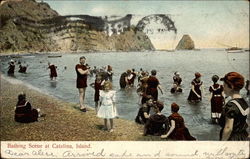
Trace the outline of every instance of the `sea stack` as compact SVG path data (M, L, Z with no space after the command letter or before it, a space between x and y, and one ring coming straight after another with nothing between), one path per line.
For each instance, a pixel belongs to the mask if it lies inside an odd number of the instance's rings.
M192 40L190 36L186 34L187 35L183 35L182 39L181 39L176 47L176 50L191 50L195 49L194 41Z

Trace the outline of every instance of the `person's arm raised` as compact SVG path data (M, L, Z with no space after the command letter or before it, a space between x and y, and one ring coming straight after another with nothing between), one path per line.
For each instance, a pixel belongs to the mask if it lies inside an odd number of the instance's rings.
M89 69L85 70L83 70L80 68L77 69L77 70L80 74L85 75L89 74Z

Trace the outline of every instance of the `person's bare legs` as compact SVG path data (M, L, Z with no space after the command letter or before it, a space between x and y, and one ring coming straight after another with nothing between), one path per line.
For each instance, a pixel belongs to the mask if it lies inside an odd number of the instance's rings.
M113 129L113 119L110 119L110 128L111 126L110 132L111 132L115 131Z
M104 119L104 130L108 130L107 121L107 119Z
M80 109L82 109L86 108L84 104L85 92L86 88L79 88L79 97L80 105Z
M100 102L96 101L95 102L95 110L97 115L98 107L98 103Z

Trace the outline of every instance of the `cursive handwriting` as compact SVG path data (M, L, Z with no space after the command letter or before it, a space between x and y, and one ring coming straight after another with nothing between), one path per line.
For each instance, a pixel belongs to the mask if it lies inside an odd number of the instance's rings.
M32 156L47 157L57 157L53 152L49 152L41 150L42 149L35 151L37 150L33 150L31 153L25 152L16 152L12 150L7 149L7 150L4 151L5 153L11 156L16 156L20 157L27 156Z
M41 149L37 151L33 150L32 153L32 155L37 156L41 156L54 157L58 157L52 152L42 151Z
M16 152L12 150L6 149L8 150L3 151L7 154L13 156L19 156L20 157L25 156L29 156L30 154L26 152Z
M118 158L161 158L166 157L164 158L175 157L179 158L182 157L187 158L187 157L191 158L192 157L198 158L213 159L222 159L227 158L229 159L244 158L249 154L243 149L236 149L232 153L231 149L226 146L224 146L213 152L209 151L203 151L196 149L194 151L179 153L171 152L167 150L160 149L156 151L148 152L130 152L129 150L125 149L123 151L117 152L103 149L98 149L94 150L84 149L86 151L77 151L71 150L56 152L54 153L49 151L45 151L41 149L37 150L34 150L26 152L15 151L11 149L8 149L4 150L5 155L9 155L9 156L18 158L19 157L23 157L21 158L32 156L35 158L57 158L55 157L64 158Z
M211 159L209 158L213 159L217 158L218 159L225 157L230 159L241 158L246 156L245 152L243 151L245 150L240 149L235 152L229 152L228 147L222 147L224 148L220 148L217 152L203 152L203 156L206 156L204 157Z
M98 152L99 151L95 152L94 151L92 152L86 152L80 153L76 152L68 151L63 152L62 157L68 158L83 157L103 157L105 156L104 149L102 149Z

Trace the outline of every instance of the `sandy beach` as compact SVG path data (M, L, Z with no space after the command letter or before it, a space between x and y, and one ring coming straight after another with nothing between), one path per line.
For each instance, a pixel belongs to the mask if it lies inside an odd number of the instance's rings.
M1 108L1 141L129 141L162 140L156 136L142 136L143 126L137 124L132 121L121 119L115 119L114 121L115 127L112 133L102 130L103 124L103 120L95 116L95 111L89 108L86 114L80 111L77 103L68 103L52 97L32 89L26 86L21 82L17 84L11 83L7 80L1 77L1 94L0 98ZM22 91L26 93L27 99L32 105L35 108L40 108L42 113L46 114L46 118L40 118L38 122L30 123L26 124L14 122L14 108L16 104L18 94Z

